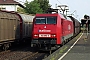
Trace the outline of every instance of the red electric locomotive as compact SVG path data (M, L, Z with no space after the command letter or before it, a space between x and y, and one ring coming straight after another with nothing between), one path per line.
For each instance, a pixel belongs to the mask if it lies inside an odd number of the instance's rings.
M33 22L33 29L32 36L31 47L34 47L35 46L42 50L48 50L52 49L50 50L56 49L56 47L57 47L64 44L66 41L68 39L73 36L74 29L73 26L73 21L69 18L70 19L66 19L66 17L62 14L54 13L56 14L36 14L36 15Z

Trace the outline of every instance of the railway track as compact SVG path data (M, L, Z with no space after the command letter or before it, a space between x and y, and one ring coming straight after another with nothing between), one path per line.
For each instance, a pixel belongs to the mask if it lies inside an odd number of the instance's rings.
M22 44L23 45L18 46L20 45L14 46L12 46L14 47L9 50L0 52L0 60L41 60L45 58L49 55L49 52L38 52L38 50L34 48L31 48L30 45L26 45Z
M22 46L24 47L20 46L18 47L12 48L9 50L0 52L0 60L39 60L37 59L42 60L45 56L45 55L49 54L45 52L46 53L42 52L38 52L37 49L33 48L32 48L29 46Z
M5 54L10 52L12 50L8 50L6 51L1 51L0 54L1 55Z

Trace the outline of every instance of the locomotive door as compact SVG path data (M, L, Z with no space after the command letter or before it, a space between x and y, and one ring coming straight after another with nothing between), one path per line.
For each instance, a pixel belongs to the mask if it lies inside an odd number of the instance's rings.
M66 36L67 24L65 19L61 19L61 23L62 33L62 40L63 42L66 38Z
M62 32L62 37L63 35L64 31L63 28L64 30L63 24L63 20L65 19L61 19L61 24Z
M64 30L63 24L63 20L65 19L61 19L61 26L62 32L61 30L62 34L61 33L62 37L62 43L64 39L63 35L64 33L64 32L63 28Z

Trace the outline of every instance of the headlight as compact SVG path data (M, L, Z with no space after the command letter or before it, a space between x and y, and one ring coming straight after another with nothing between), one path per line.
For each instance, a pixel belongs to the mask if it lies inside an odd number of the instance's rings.
M55 37L57 35L52 35L52 37Z
M34 36L37 37L35 36L39 36L35 34Z

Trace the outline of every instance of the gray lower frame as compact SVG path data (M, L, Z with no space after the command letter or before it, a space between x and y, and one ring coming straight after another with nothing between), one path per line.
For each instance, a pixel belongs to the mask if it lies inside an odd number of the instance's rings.
M63 36L61 40L63 41L73 36L73 33L69 34L65 36Z

